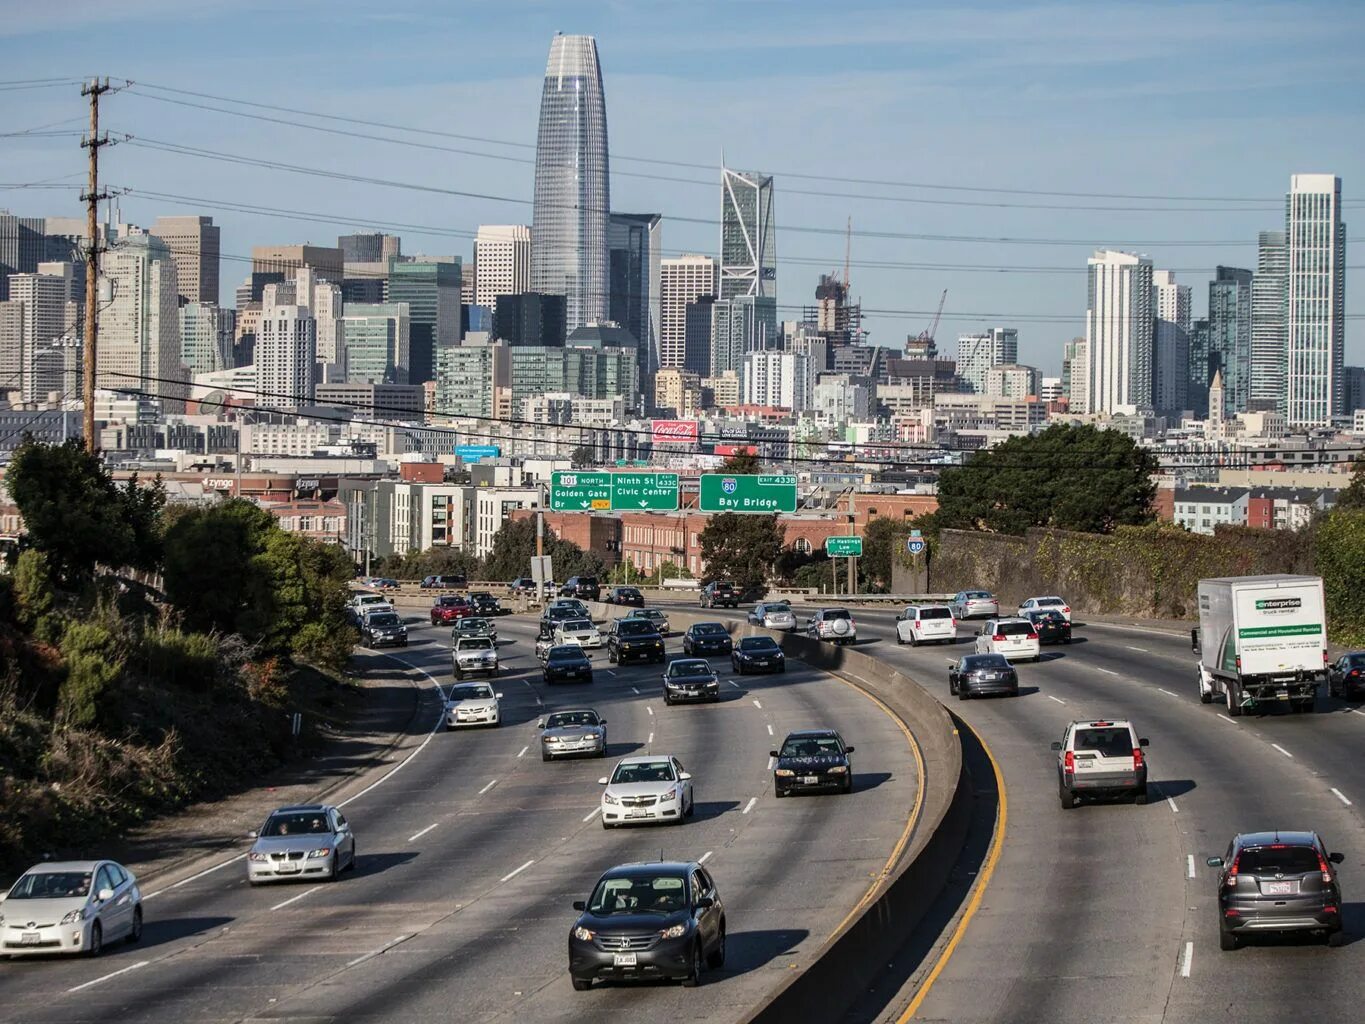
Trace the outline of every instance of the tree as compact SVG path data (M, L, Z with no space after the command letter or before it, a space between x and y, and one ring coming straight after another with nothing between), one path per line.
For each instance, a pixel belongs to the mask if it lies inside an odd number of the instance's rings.
M1350 646L1365 644L1365 508L1335 508L1316 522L1314 540L1316 570L1323 579L1328 619L1329 634L1334 642Z
M1083 532L1110 533L1119 525L1141 525L1154 520L1155 485L1151 476L1159 469L1156 458L1123 433L1089 426L1056 425L1035 436L1014 436L992 449L972 454L964 466L943 471L939 486L938 527L1021 534L1030 527L1044 526Z
M726 474L737 475L758 474L761 470L761 463L757 456L746 451L742 451L728 457L722 464L718 472Z
M595 465L596 460L596 454L592 447L584 445L576 447L572 452L570 456L571 465L575 469L581 469Z
M1350 483L1338 495L1335 506L1336 509L1365 509L1365 456L1355 459Z
M235 499L180 515L164 536L163 584L168 600L181 614L186 627L193 631L239 633L255 640L275 614L269 582L256 559L264 551L266 534L276 525L270 513L247 501Z
M536 524L533 517L513 520L506 520L493 539L492 549L484 562L484 574L493 580L510 580L529 573L531 559L536 553ZM544 553L551 556L554 573L559 580L575 575L605 576L605 567L600 557L594 552L586 552L573 542L563 540L547 529L543 543Z
M470 579L482 578L482 560L475 555L458 548L444 547L432 547L421 552L411 551L404 555L387 556L378 560L372 567L374 575L391 577L401 580L420 580L430 575L463 575Z
M872 518L865 529L863 537L863 554L858 563L860 575L868 586L889 590L892 584L894 556L897 548L903 546L903 538L909 535L909 527L900 520L885 516Z
M763 591L782 551L784 530L775 515L745 515L734 513L721 513L712 517L699 536L701 555L705 568L702 580L703 584L722 579L733 581L741 591Z

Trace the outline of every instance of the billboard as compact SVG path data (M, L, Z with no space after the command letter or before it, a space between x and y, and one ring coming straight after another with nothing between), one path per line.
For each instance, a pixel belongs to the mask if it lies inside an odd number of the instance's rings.
M664 444L696 444L699 439L699 422L694 420L660 420L656 419L651 421L652 429L652 440L655 445Z
M758 452L757 446L753 445L719 444L714 445L714 454L718 456L727 456L744 455L757 456Z
M499 446L491 445L474 445L456 445L453 452L466 463L476 463L485 458L496 458L500 456L501 451Z

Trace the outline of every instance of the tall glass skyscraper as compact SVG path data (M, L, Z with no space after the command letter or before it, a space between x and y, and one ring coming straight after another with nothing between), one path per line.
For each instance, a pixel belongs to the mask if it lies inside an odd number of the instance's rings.
M566 296L568 332L588 322L607 320L609 293L608 221L610 204L607 126L604 93L594 37L556 35L551 44L543 88L537 144L532 233L532 291Z
M1287 416L1290 427L1330 426L1331 418L1344 410L1343 394L1346 236L1341 207L1341 179L1328 174L1295 174L1286 201L1287 289Z
M776 298L776 264L773 177L756 173L736 171L722 167L722 206L720 298L727 299L747 295Z
M1247 411L1251 373L1252 342L1252 299L1253 275L1250 270L1218 266L1215 272L1215 279L1209 283L1208 303L1209 315L1209 355L1221 372L1224 388L1223 418L1230 419L1237 413Z
M1285 407L1287 248L1283 231L1262 231L1258 237L1258 265L1252 282L1251 371L1248 405L1250 411L1283 411Z

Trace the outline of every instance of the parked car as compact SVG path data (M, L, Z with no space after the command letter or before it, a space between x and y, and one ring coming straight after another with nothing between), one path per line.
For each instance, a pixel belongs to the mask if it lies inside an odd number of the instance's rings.
M786 665L784 652L770 636L751 636L741 638L731 654L732 667L736 673L742 675L751 672L785 672Z
M542 660L542 681L548 685L560 682L593 682L593 668L590 658L582 646L575 644L552 644L545 650Z
M1057 770L1060 801L1064 809L1074 808L1080 797L1132 795L1137 804L1147 803L1147 770L1143 748L1148 747L1148 739L1139 737L1131 722L1123 720L1097 720L1093 721L1074 721L1067 726L1062 741L1052 743L1052 750L1058 753Z
M1030 622L1038 636L1039 644L1052 644L1057 643L1068 644L1072 643L1072 623L1059 610L1032 610L1024 617Z
M847 608L825 608L819 610L808 620L806 632L811 638L830 642L839 645L856 643L856 622Z
M602 599L603 603L631 607L644 607L644 596L637 588L630 586L617 586L610 589Z
M432 625L450 624L475 615L475 610L466 598L459 595L443 595L437 598L430 611L430 616Z
M896 624L897 644L916 646L921 643L943 643L952 644L956 642L956 621L950 607L943 605L921 605L906 607L898 617Z
M460 574L446 574L444 575L431 575L424 578L420 584L420 589L462 589L468 586L467 576Z
M466 726L481 725L500 726L500 702L502 694L495 691L490 684L479 682L453 685L448 692L445 708L447 730Z
M964 701L972 697L992 694L1019 695L1018 673L1005 657L999 654L969 654L949 663L949 693Z
M712 609L719 607L738 608L740 597L739 592L733 582L721 580L708 583L701 589L699 603L702 608Z
M389 610L377 610L367 614L361 629L361 641L365 647L377 649L386 646L395 646L406 647L408 643L408 628L399 615Z
M978 653L999 653L1011 660L1031 660L1037 662L1041 659L1039 636L1028 619L1014 617L989 620L976 635L975 648Z
M502 613L500 601L496 596L489 592L472 592L468 594L468 602L478 615L485 616L496 616Z
M1329 667L1328 678L1328 688L1331 695L1354 701L1365 698L1365 650L1342 655Z
M1030 597L1020 604L1018 611L1019 617L1028 617L1031 612L1038 611L1054 611L1060 614L1070 623L1072 613L1069 604L1062 597L1054 596Z
M1220 946L1223 951L1235 950L1245 936L1252 934L1307 932L1323 935L1330 946L1344 945L1343 919L1344 899L1335 866L1345 861L1342 853L1330 852L1319 834L1308 831L1265 831L1234 836L1224 856L1207 858L1208 866L1220 868L1217 888Z
M579 755L606 757L607 737L606 722L595 710L585 708L551 713L537 723L541 733L542 760L547 762L558 758Z
M459 619L455 624L451 634L452 641L465 637L486 637L496 641L498 636L496 626L491 619L480 616L470 616Z
M601 590L599 582L596 577L586 576L574 576L569 578L559 590L560 596L578 598L585 601L597 601L600 596Z
M597 781L604 787L601 800L601 817L603 829L624 824L669 822L680 823L694 812L692 777L683 767L678 759L670 755L646 755L625 758L618 762L610 777L603 777Z
M639 660L661 663L665 661L665 641L654 624L649 618L621 618L613 621L609 626L606 644L609 663L624 663L630 660Z
M670 632L669 620L663 611L656 609L648 609L640 608L629 613L625 618L632 619L644 619L652 622L660 635L664 637L668 636Z
M796 630L798 621L789 601L780 601L759 603L748 613L747 621L752 624L775 630Z
M0 953L10 957L58 954L83 954L97 957L107 943L121 938L134 943L141 939L143 926L142 897L134 875L121 865L109 860L43 862L30 868L12 885L0 906Z
M996 597L988 591L980 590L959 591L949 603L954 617L959 620L977 617L996 617L1000 615L1000 606Z
M662 676L663 698L665 706L680 702L700 701L719 702L719 678L707 660L699 658L682 658L671 661Z
M487 637L462 637L455 640L452 649L452 660L453 674L457 680L463 679L466 675L484 673L495 677L499 669L499 658L494 639Z
M682 644L683 652L689 656L728 655L733 651L733 641L724 624L716 622L705 622L692 624L684 633Z
M774 761L774 796L779 799L799 790L831 789L846 794L853 791L853 772L849 756L854 750L853 746L845 744L839 733L832 729L816 729L794 732L788 735L780 748L769 752Z
M339 808L329 805L312 804L282 807L272 812L259 830L249 833L254 842L246 857L248 883L254 885L272 881L324 878L335 881L342 870L355 868L356 859L356 841L349 824Z

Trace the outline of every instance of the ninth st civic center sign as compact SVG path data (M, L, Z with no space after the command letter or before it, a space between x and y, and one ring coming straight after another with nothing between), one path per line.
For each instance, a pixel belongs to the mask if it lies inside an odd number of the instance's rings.
M701 512L790 513L797 509L797 481L795 476L786 475L719 474L703 474L700 478L699 505Z

